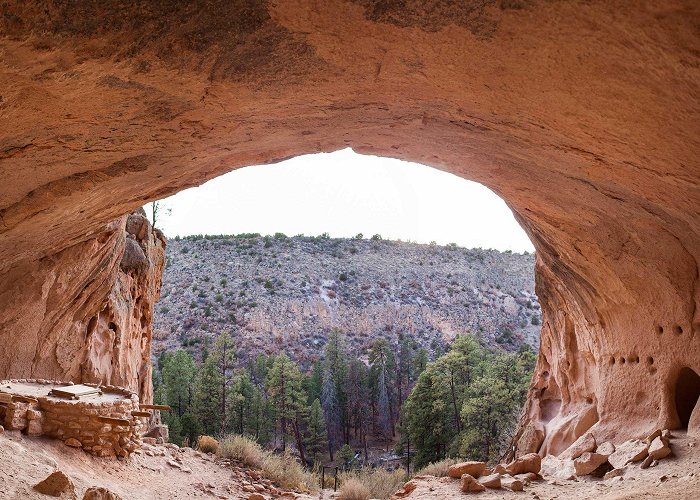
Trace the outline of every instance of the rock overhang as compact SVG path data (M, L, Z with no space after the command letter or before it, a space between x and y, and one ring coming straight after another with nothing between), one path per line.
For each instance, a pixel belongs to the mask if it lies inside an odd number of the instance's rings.
M145 7L145 2L85 4L80 12L52 5L44 11L31 2L7 2L0 18L4 59L0 74L4 89L0 112L11 127L0 140L0 170L7 181L0 193L0 254L5 277L105 233L105 225L147 201L199 183L234 168L350 146L357 151L416 161L483 183L505 199L537 248L537 288L544 314L540 357L523 425L523 450L560 451L590 428L603 438L619 432L634 438L652 428L679 425L673 401L678 366L700 370L700 288L698 270L700 239L700 164L697 32L698 6L694 1L650 2L631 10L626 2L439 2L429 13L417 2L330 1L321 3L299 2L226 2L205 8L195 4ZM42 278L28 288L39 291L46 281ZM94 291L97 304L106 286ZM41 338L41 324L31 330Z

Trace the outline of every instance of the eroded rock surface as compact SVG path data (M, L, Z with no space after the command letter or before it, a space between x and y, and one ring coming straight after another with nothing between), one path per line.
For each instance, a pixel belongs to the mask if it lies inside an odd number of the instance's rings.
M692 0L557 2L470 2L438 1L429 9L419 2L325 1L170 3L104 1L67 3L9 0L0 7L0 277L0 375L109 380L149 393L148 363L140 355L147 352L150 299L157 293L157 257L145 275L131 266L143 259L129 242L129 273L118 270L126 245L123 213L237 167L350 146L358 151L418 161L488 185L506 200L537 247L537 291L544 311L540 356L517 443L517 452L560 453L589 429L598 442L640 437L657 428L687 426L700 387L677 383L683 367L700 373L700 201L699 4ZM162 244L155 237L143 253L152 258Z
M159 231L153 230L142 212L138 211L108 224L102 231L89 235L87 239L49 257L31 262L23 262L7 270L0 289L0 326L0 378L39 378L110 384L126 387L138 393L142 402L152 401L150 349L153 307L159 295L165 242Z

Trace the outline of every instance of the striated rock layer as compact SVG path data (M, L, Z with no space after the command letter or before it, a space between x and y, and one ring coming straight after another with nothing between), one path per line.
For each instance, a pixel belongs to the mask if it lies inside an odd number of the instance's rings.
M101 383L126 387L138 393L142 402L152 402L151 367L150 359L153 307L159 296L164 258L165 240L158 230L153 231L145 215L140 211L116 220L82 242L39 260L14 264L3 275L0 287L0 378L39 378Z
M599 440L639 437L654 428L685 426L700 390L695 375L700 372L700 162L700 5L694 0L603 1L481 0L230 1L194 2L105 1L72 3L7 0L0 5L0 341L2 356L0 375L75 375L133 377L138 373L105 361L146 348L147 340L90 334L112 321L122 336L126 327L109 316L144 309L117 300L117 289L132 290L117 269L125 244L122 213L240 166L276 161L298 154L352 147L357 151L416 161L486 184L506 200L537 247L537 291L544 310L540 358L518 441L518 452L558 453L590 427ZM89 352L101 352L103 362L83 363ZM466 214L451 214L456 225Z

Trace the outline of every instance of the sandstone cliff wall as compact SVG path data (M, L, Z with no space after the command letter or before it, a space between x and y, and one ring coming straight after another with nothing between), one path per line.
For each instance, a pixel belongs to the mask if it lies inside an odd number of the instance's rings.
M145 216L139 211L111 223L82 242L38 261L18 263L0 275L0 378L40 378L82 382L95 382L126 387L139 394L142 402L152 401L150 348L154 302L159 298L164 255L165 240L158 230L153 231Z
M640 436L652 428L682 426L678 403L693 404L694 389L678 392L677 381L684 366L700 373L700 52L700 4L694 0L599 0L576 2L469 0L410 1L328 0L177 2L49 2L9 0L0 7L0 260L3 330L1 377L13 367L38 377L40 371L79 374L90 317L99 325L119 322L99 313L116 282L131 290L116 274L125 236L104 226L139 206L238 167L275 161L299 154L353 147L356 151L421 162L485 184L507 201L537 248L537 289L543 309L541 353L523 428L521 448L559 451L586 429L618 440ZM108 365L97 362L93 370L105 374ZM90 349L110 351L107 341ZM456 225L464 214L449 214Z

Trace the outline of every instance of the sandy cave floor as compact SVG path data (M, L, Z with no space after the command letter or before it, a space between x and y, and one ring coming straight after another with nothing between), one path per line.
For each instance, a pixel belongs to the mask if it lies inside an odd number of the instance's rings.
M0 500L47 499L33 490L32 486L45 478L57 468L73 479L79 499L89 486L103 486L122 496L125 500L209 498L232 499L246 499L249 495L242 490L243 483L233 475L230 466L218 462L212 457L187 449L183 452L160 446L153 448L159 456L136 454L126 461L97 458L48 438L31 438L16 432L6 431L0 436ZM631 466L623 477L606 480L585 477L574 481L547 478L527 485L524 492L515 493L504 490L490 490L477 494L461 493L458 480L433 478L417 479L418 487L408 498L412 500L471 497L497 499L635 499L639 498L682 499L700 499L700 438L691 438L675 431L671 444L675 455L661 461L656 467L642 470L637 465ZM172 467L167 462L177 455L191 473ZM313 497L323 499L333 499L338 495L326 489Z
M103 486L120 495L126 500L210 498L233 499L245 499L250 495L242 490L243 482L233 477L230 466L219 464L213 457L188 449L183 452L160 446L152 447L158 456L148 456L144 454L135 454L125 461L96 458L78 449L68 447L59 441L43 437L35 438L25 436L18 432L5 431L0 437L0 500L46 499L50 498L33 491L32 486L45 478L57 468L73 479L79 499L89 486ZM182 464L192 472L173 467L167 463L179 454Z
M411 500L456 498L473 496L477 498L494 499L583 499L611 500L651 498L655 499L700 500L700 438L687 436L679 431L672 431L671 447L674 452L671 456L660 461L657 466L643 470L639 468L639 463L630 465L623 476L606 480L586 476L573 480L552 479L545 476L544 480L535 482L525 487L524 492L511 492L503 489L486 491L478 494L459 492L460 481L448 478L417 479L418 486L410 496L406 497Z

